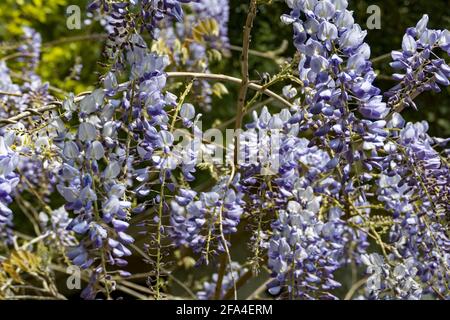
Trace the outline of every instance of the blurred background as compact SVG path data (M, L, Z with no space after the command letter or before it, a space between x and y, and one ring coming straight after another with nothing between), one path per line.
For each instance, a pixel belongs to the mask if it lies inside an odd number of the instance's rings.
M91 21L85 10L88 0L1 0L0 5L0 43L11 43L20 39L23 26L30 26L40 33L43 41L41 61L38 72L44 81L49 81L53 86L69 92L79 93L94 88L98 82L99 75L104 73L104 68L100 62L105 60L102 54L105 42L102 36L103 28L98 22ZM383 89L391 88L394 83L390 78L392 71L389 65L390 51L400 48L403 35L407 27L414 26L424 13L430 16L429 28L450 29L450 1L440 0L376 0L349 1L357 22L364 28L370 15L367 11L368 6L375 4L381 8L381 30L368 30L367 42L371 46L375 69L379 75L376 85ZM264 55L252 55L250 61L250 79L261 80L265 73L276 74L280 69L277 59L268 58L264 53L276 51L279 57L292 57L295 51L291 43L292 34L291 27L282 24L279 17L289 10L284 1L274 0L260 6L254 27L251 48ZM418 111L410 109L404 111L404 117L409 121L427 120L430 124L430 136L450 137L450 87L440 94L424 93L417 99ZM242 28L247 13L248 1L240 0L230 0L229 36L232 47L229 56L215 62L210 66L211 72L240 77L239 48L242 42ZM232 85L227 87L228 95L213 98L214 112L204 112L204 123L211 125L219 120L226 121L234 117L238 88ZM192 271L192 260L179 261L177 276L188 285L195 279L207 279L213 269L202 268ZM81 30L69 30L66 25L66 8L73 4L81 6L83 24ZM232 242L235 243L233 260L244 261L247 248L245 230L241 230ZM242 289L242 297L246 297L266 280L268 275L263 272ZM148 272L148 267L137 258L130 263L130 269L136 272ZM26 233L26 224L16 220L16 225L23 225ZM348 291L344 278L342 292ZM281 90L281 85L272 90ZM200 177L199 183L205 183ZM177 294L177 288L172 294Z

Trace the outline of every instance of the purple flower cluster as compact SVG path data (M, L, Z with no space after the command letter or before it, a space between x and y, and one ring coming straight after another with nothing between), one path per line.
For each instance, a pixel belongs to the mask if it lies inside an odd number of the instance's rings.
M353 105L367 119L382 119L387 113L387 106L381 100L380 90L372 85L375 78L375 74L368 59L370 58L370 48L364 41L367 32L361 30L360 26L354 22L351 12L346 9L348 1L340 0L334 1L300 0L298 1L286 1L292 10L291 15L282 15L282 22L293 24L294 32L294 44L301 54L301 59L299 65L300 79L305 83L302 91L306 94L304 104L312 114L323 115L330 118L340 118L347 113L347 103ZM324 133L328 132L331 128L327 128Z
M147 30L153 37L156 28L159 22L168 17L181 21L183 16L182 4L191 2L191 0L147 0L127 2L122 2L116 1L112 2L104 0L94 0L88 5L88 10L95 12L101 13L102 21L109 36L109 42L108 54L111 58L117 55L116 50L121 50L130 45L130 37L135 34L134 29Z
M433 30L427 28L429 17L425 14L415 27L408 28L403 38L401 51L393 51L392 54L393 61L390 65L400 72L393 75L394 79L400 82L387 93L389 105L401 108L409 106L417 109L413 100L422 92L431 90L437 92L441 91L439 85L444 86L450 86L450 66L434 52L439 48L450 55L450 31L446 30Z
M408 258L402 263L398 263L394 268L385 261L383 257L376 253L369 255L363 255L362 259L367 268L367 273L370 275L367 281L366 290L366 295L371 299L397 299L420 300L422 296L422 289L420 285L416 280L416 276L418 271L412 258Z
M278 218L273 224L273 234L269 246L269 268L273 271L274 280L269 286L270 293L277 295L285 287L290 297L308 299L318 298L325 299L336 299L328 291L340 287L340 283L334 280L333 272L340 267L344 245L341 241L345 240L343 222L340 218L342 212L337 208L332 208L329 213L330 217L326 223L319 220L319 214L321 203L321 198L314 196L314 190L310 187L306 189L297 189L296 200L289 201L286 209L278 212Z
M123 179L123 168L128 159L126 154L125 145L119 141L118 136L119 122L115 121L113 117L117 105L112 101L105 103L105 94L101 88L84 98L78 105L71 101L66 102L72 112L70 119L75 118L79 123L77 132L71 132L63 125L58 128L60 153L62 160L59 170L59 182L56 188L66 201L65 208L76 215L67 228L81 237L80 244L69 251L68 255L74 264L86 269L94 264L98 274L107 277L106 263L115 266L122 267L128 264L124 258L131 255L131 251L126 247L135 240L126 233L128 226L128 210L131 206L126 194L127 181ZM96 281L101 281L100 275L83 292L83 296L87 298L95 297L96 292Z
M391 244L395 247L397 255L413 264L417 270L416 274L420 279L424 293L431 293L440 292L445 296L446 288L449 278L448 274L450 259L450 241L445 228L440 222L448 212L448 202L450 177L448 165L437 151L433 148L434 140L427 134L428 126L427 122L415 123L406 123L399 114L395 114L387 126L401 131L394 131L393 138L385 147L388 154L385 160L388 164L385 170L378 181L378 199L384 203L386 208L393 213L394 224L391 228L389 236ZM416 201L418 196L421 201Z
M371 178L370 171L380 168L379 153L388 135L384 118L389 110L382 98L381 91L372 84L376 76L370 62L370 48L364 41L366 34L354 20L351 12L347 10L347 1L308 1L286 1L292 10L290 15L282 15L282 21L292 24L294 29L294 43L300 56L299 75L303 84L299 89L288 93L294 97L300 93L301 98L295 100L296 113L290 121L298 120L301 132L311 130L314 134L310 145L317 145L327 151L331 157L328 167L337 169L340 177L335 186L336 192L344 191L346 193L362 192L365 199L364 191L365 185ZM361 165L368 171L356 181L350 177L354 167Z
M9 229L12 225L13 212L6 206L13 201L13 193L44 185L48 186L50 192L53 187L48 183L52 174L51 170L44 170L44 161L41 150L49 148L49 127L46 133L36 129L39 125L39 121L33 121L41 117L30 117L30 121L14 122L8 127L0 127L2 161L1 188L1 233L3 238L9 238ZM19 46L13 55L17 56L16 60L22 68L23 73L27 79L23 84L19 85L12 81L9 68L4 60L0 62L0 88L1 94L0 99L2 106L0 113L1 119L6 119L34 106L42 106L49 102L52 98L48 91L48 84L42 82L35 72L40 57L41 43L41 36L33 29L24 26L23 44ZM26 183L21 183L18 172L22 175L23 179ZM34 134L29 134L27 130L33 130ZM34 143L30 143L31 139L35 139Z
M8 206L13 200L12 195L19 181L19 177L15 172L19 160L17 154L10 149L9 144L11 141L11 135L4 136L0 135L0 240L9 242L11 239L11 232L13 212Z
M28 62L25 70L32 74L34 74L40 60L42 41L41 35L33 29L28 27L24 27L23 30L24 34L23 39L24 37L24 44L19 47L18 51L23 54L24 58L30 58L28 59L21 59ZM27 74L27 72L24 73Z
M206 259L217 251L222 252L226 250L223 248L229 244L223 243L224 235L228 235L236 232L243 211L242 204L242 194L227 185L229 178L226 177L208 192L203 192L198 195L193 190L180 189L179 193L171 203L171 226L170 233L174 241L177 246L188 246L198 253L202 253ZM236 182L231 185L236 187Z

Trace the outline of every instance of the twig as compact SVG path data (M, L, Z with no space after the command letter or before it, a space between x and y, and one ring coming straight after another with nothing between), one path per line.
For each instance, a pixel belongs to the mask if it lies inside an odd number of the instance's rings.
M32 57L36 58L39 57L35 54L33 54L27 53L18 52L1 58L0 61L4 61L13 59L17 58L21 58L25 57L34 58Z
M360 279L358 282L354 283L347 293L344 298L344 300L350 300L358 289L364 285L367 281L367 278L362 278L364 279Z
M241 85L244 80L237 78L221 74L198 73L190 72L168 72L167 74L168 78L183 78L190 77L200 79L211 80L224 81ZM272 91L264 88L265 87L254 83L249 83L248 88L256 91L260 91L266 95L273 98L287 107L291 108L294 106L290 102L285 99Z
M162 268L161 269L162 271L167 274L167 276L175 282L189 294L191 298L196 299L197 299L196 295L181 281L179 280L174 276L173 276L171 272ZM133 244L129 245L139 254L146 259L150 261L153 261L153 259L141 249L137 246Z
M116 288L116 289L125 293L129 294L129 295L142 300L148 300L148 297L137 292L123 285L117 283ZM50 268L55 271L65 274L70 274L65 268L58 265L52 264L50 264ZM86 282L89 282L89 276L87 276L83 274L81 274L81 279ZM105 281L100 280L103 282Z
M248 280L252 278L253 274L253 271L250 269L241 276L236 283L236 289L238 289L244 285ZM225 294L223 297L223 300L227 300L232 298L234 294L234 288L230 288Z
M248 300L253 300L257 298L260 294L266 290L268 285L273 279L271 277L267 280L259 287L249 296L245 299Z
M279 48L275 50L264 52L259 51L250 49L248 51L249 54L253 56L274 60L275 62L279 62L279 60L284 58L278 56L283 53L287 50L289 42L287 40L283 40ZM237 51L242 52L243 48L239 46L233 45L229 45L228 48L234 51Z
M91 40L106 40L108 36L107 34L90 34L88 35L83 35L79 36L67 37L44 43L43 42L43 47L50 47L57 46L63 44L77 42Z
M20 97L24 94L20 93L15 93L3 91L0 91L0 95L12 96L16 97Z
M20 248L21 250L25 250L27 247L31 246L36 243L41 241L42 240L46 238L52 234L51 232L47 232L37 237L21 246Z
M389 52L374 58L370 60L372 63L376 63L377 62L382 61L391 57L391 52Z
M249 78L249 48L251 40L251 31L253 27L253 22L255 18L256 14L257 4L257 0L250 0L250 5L249 10L244 28L243 41L241 60L241 74L242 78L241 83L236 110L236 116L235 129L240 129L242 125L243 111L248 90L250 81Z
M53 101L46 105L35 109L30 109L20 113L18 115L5 119L0 119L0 128L6 125L11 124L15 124L20 120L27 117L38 114L41 114L47 111L50 111L56 109L62 105L61 103L57 101Z

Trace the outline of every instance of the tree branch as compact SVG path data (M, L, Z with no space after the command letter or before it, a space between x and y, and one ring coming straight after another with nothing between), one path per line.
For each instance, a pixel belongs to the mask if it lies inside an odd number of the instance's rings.
M198 73L190 72L168 72L167 74L168 78L190 78L230 82L228 83L243 84L241 79L221 74ZM0 119L0 128L10 124L14 124L24 118L34 115L41 115L45 112L57 109L63 105L60 101L50 101L47 105L34 109L29 109L9 118L4 119ZM253 83L248 83L248 88L257 91L259 91L279 102L285 106L290 108L294 107L291 103L271 90L267 89L260 85ZM91 92L85 92L75 97L75 102L81 101L84 96ZM120 85L120 87L124 87L128 85L128 81Z

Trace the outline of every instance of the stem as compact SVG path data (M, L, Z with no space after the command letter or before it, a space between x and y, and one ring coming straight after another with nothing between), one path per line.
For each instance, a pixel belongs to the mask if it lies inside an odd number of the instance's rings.
M161 268L162 271L167 274L167 276L180 286L180 287L184 289L189 296L193 299L197 299L197 297L193 291L186 285L180 280L173 275L171 271ZM137 246L133 244L129 245L139 254L144 258L148 260L149 261L153 261L153 258L151 257L142 250ZM130 279L142 277L146 277L150 274L146 273L143 273L145 274L135 274L127 278Z
M358 289L362 287L362 286L366 284L367 280L367 278L362 278L364 279L361 279L357 282L353 284L353 285L349 290L346 295L345 294L344 300L350 300Z
M283 59L283 58L278 55L285 53L284 52L287 50L289 43L287 40L283 40L279 48L275 50L264 52L259 51L255 50L248 50L248 53L256 57L264 58L272 60L276 62L277 62ZM239 46L233 45L229 45L228 48L234 51L237 51L242 52L243 48Z
M251 40L251 31L253 27L253 23L256 15L257 4L257 0L250 0L250 6L246 21L244 28L243 41L241 60L241 72L242 78L241 85L238 97L236 112L236 116L235 129L240 129L242 125L243 111L245 104L245 100L247 95L249 84L249 48Z
M195 78L199 79L223 81L238 84L243 84L241 79L221 74L196 73L194 72L168 72L167 74L168 78ZM1 128L9 124L14 124L24 118L34 115L39 115L47 111L55 110L62 106L61 101L50 101L47 105L34 109L29 109L16 115L6 119L0 119L0 128ZM263 86L253 83L249 83L247 88L257 91L259 91L279 102L285 106L291 108L294 106L288 101L279 95ZM74 102L76 103L81 101L85 95L91 92L84 92L81 96L81 94L75 97ZM130 83L126 82L119 86L123 88Z
M391 52L389 52L374 58L370 60L372 63L376 63L377 62L382 61L391 57Z
M175 110L174 116L173 116L170 128L171 133L175 129L175 125L177 120L178 115L183 104L187 96L190 92L192 88L194 82L195 81L191 80L186 87L180 98L179 102Z
M101 266L104 279L104 286L107 299L107 300L111 300L109 284L107 278L106 261L104 249L104 244L100 249ZM98 223L100 223L102 219L101 218L97 200L95 200L94 203L94 215L97 222ZM95 177L93 173L94 172L91 172L92 180L92 188L95 193L96 191Z
M218 272L218 278L216 283L215 294L214 296L215 300L220 300L221 298L222 284L223 280L226 270L227 258L226 254L222 254L221 258L220 259L220 266Z
M159 300L160 298L160 291L161 281L160 277L161 273L161 262L162 258L161 245L161 233L163 213L163 210L165 186L166 171L164 169L162 172L162 181L160 191L160 202L158 208L158 215L157 236L156 243L157 247L156 260L156 299Z
M13 92L0 91L0 95L12 96L17 97L21 97L22 95L22 93L11 93Z

